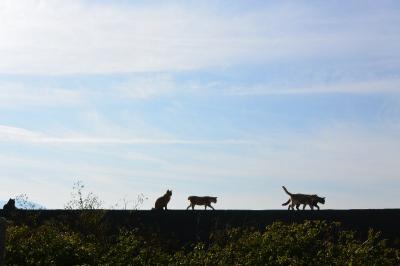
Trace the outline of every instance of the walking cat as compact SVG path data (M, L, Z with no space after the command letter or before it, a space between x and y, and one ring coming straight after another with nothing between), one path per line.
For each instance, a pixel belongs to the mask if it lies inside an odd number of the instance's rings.
M204 197L194 196L189 196L188 199L190 201L190 205L186 208L189 209L191 206L193 211L196 204L197 205L204 205L206 211L207 206L213 209L214 211L214 209L211 205L211 203L216 203L217 201L217 197L203 196Z
M316 194L312 195L304 194L293 194L288 191L285 187L286 186L282 186L282 187L286 193L290 196L290 198L287 202L282 204L282 206L288 205L290 202L290 204L287 209L291 209L294 210L294 206L296 206L296 209L299 210L299 206L303 203L303 210L305 209L306 205L309 205L312 211L313 210L315 206L318 210L320 209L318 205L318 203L325 204L325 197L320 197Z
M157 210L163 210L163 209L167 210L167 206L171 198L172 194L172 190L167 190L167 191L164 195L160 197L156 200L154 209Z

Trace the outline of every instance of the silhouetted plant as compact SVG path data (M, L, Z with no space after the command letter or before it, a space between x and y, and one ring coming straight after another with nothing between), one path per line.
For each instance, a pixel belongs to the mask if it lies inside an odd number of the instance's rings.
M379 240L379 234L370 230L367 240L363 242L357 239L354 232L342 230L339 224L316 221L307 221L301 224L284 224L278 222L266 227L264 232L242 230L238 228L220 232L208 247L202 243L197 244L192 251L184 255L177 253L177 260L184 265L397 265L400 261L399 250L386 247L385 241Z
M96 252L97 248L95 244L87 240L77 233L70 231L60 231L55 226L49 225L43 225L33 229L23 225L21 226L11 226L7 229L6 252L6 265L89 265L93 265L96 260Z
M105 237L101 240L86 235L67 228L61 229L53 225L44 225L34 228L30 228L26 226L10 226L7 230L6 253L7 265L400 265L400 253L398 249L387 247L385 241L379 239L379 233L371 231L363 242L351 231L343 230L338 223L329 223L317 221L308 221L300 224L286 224L278 222L268 226L263 231L252 231L235 228L221 231L212 237L209 244L198 243L191 247L176 249L161 245L153 239L139 235L137 231L122 229L113 235Z
M127 196L125 196L121 199L117 203L112 206L111 205L111 209L116 209L129 210L127 209L135 210L139 210L142 205L143 205L144 201L148 200L148 198L142 193L140 193L136 198L135 200L129 200Z
M84 186L82 181L76 181L73 185L71 196L71 200L65 204L65 210L73 210L77 211L77 219L74 226L79 229L79 231L85 234L98 238L103 238L104 233L107 229L108 226L104 220L104 216L106 211L102 209L103 203L98 196L91 192L85 192L84 190L85 186Z
M71 200L66 203L65 205L65 209L70 209L70 210L74 209L81 210L89 210L98 209L102 208L103 204L104 203L100 200L98 196L91 192L85 193L84 189L85 187L82 181L76 181L73 185L73 186L71 194Z

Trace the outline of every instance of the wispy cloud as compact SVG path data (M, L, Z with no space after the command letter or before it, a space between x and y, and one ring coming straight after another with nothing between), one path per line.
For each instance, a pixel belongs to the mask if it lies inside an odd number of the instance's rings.
M295 86L291 87L279 85L259 85L244 87L231 87L223 90L229 95L277 95L281 94L285 95L298 94L313 94L336 93L350 93L354 94L373 93L400 93L400 79L385 79L383 80L368 80L344 82L330 82L330 84L309 84L308 86L304 85L300 88Z
M131 99L135 99L142 100L178 92L186 92L194 89L190 86L187 86L183 84L179 84L172 74L148 73L146 74L134 74L128 75L121 81L115 81L111 78L109 78L111 84L103 84L100 88L96 85L96 81L83 84L75 84L67 86L60 80L48 78L43 78L39 84L32 83L30 80L15 80L0 79L0 108L7 108L12 109L38 107L82 106L87 106L92 104ZM73 83L74 77L63 79ZM40 76L35 79L40 80ZM201 87L200 83L197 87Z
M292 58L329 57L337 55L348 56L367 53L371 55L388 57L398 56L397 49L393 44L400 42L396 28L387 28L382 32L380 21L389 22L394 25L400 22L394 11L384 16L378 14L363 12L338 20L333 20L330 14L320 6L321 10L294 3L278 5L259 5L257 9L231 13L227 11L222 12L217 3L210 2L208 7L203 5L197 6L193 3L146 5L107 3L96 3L84 1L38 1L28 0L16 1L2 1L1 8L2 23L0 27L0 73L39 73L43 74L102 73L191 70L218 67L224 67L240 63L253 62L269 62Z
M151 193L152 197L157 197L157 190L163 191L165 185L172 186L176 194L173 206L183 209L188 190L194 193L215 193L223 199L225 208L238 208L233 196L240 194L251 194L253 198L265 199L260 202L249 200L247 208L276 208L284 195L280 188L281 184L289 184L292 191L320 193L328 197L330 206L345 208L348 204L333 196L332 184L345 191L358 190L357 197L363 198L365 202L352 203L351 207L366 207L373 202L368 198L369 192L361 192L373 184L386 185L397 181L399 173L398 163L400 143L397 137L387 132L378 134L347 125L342 125L325 128L306 136L292 135L260 140L233 154L224 149L182 149L176 146L168 147L168 154L160 153L153 149L146 149L144 154L136 153L126 156L125 151L114 147L107 149L101 147L88 153L81 145L69 145L62 153L63 161L56 157L53 149L44 153L42 147L34 154L0 155L0 165L5 173L2 177L18 177L19 182L13 181L9 183L13 191L17 191L21 184L34 184L24 192L38 196L46 206L58 207L48 199L39 184L51 182L54 188L67 192L57 199L60 204L67 201L69 195L66 186L72 184L72 178L78 177L96 188L96 192L102 195L108 195L104 199L109 203L113 202L112 193L108 193L111 188L125 193L132 188L138 191ZM388 198L394 200L387 203L386 207L395 205L398 192L394 189L386 192ZM2 131L17 132L24 136L32 134L20 129L2 129ZM345 197L355 198L349 194Z
M116 145L123 144L127 145L131 144L154 145L170 145L174 144L181 145L188 145L225 144L248 144L253 142L248 140L232 139L211 140L185 139L175 139L139 138L102 138L89 136L71 137L66 136L64 137L54 137L41 133L28 130L22 128L0 125L0 141L5 141L20 142L38 144L85 144Z
M110 90L114 91L118 95L126 98L141 99L146 99L152 97L170 93L176 91L181 91L182 88L179 87L171 75L163 74L154 74L152 75L138 76L130 78L129 80L117 85Z
M50 106L57 107L61 105L75 105L83 102L84 98L81 91L77 90L71 90L56 88L47 87L47 88L31 86L25 83L21 82L0 82L0 107L21 107L44 106L48 107Z
M312 83L305 81L300 86L291 85L259 83L255 85L251 84L239 86L224 82L223 80L217 79L209 81L189 80L179 82L176 76L169 74L147 74L145 75L131 75L126 81L116 82L111 86L101 89L93 88L87 83L85 87L69 88L71 89L33 86L26 81L0 82L0 108L11 108L49 107L72 106L89 106L92 104L123 100L144 100L162 96L175 94L196 96L205 94L218 96L223 95L240 96L263 95L285 95L308 94L341 93L359 94L374 93L400 93L400 79L383 79L352 81L333 81L322 83Z

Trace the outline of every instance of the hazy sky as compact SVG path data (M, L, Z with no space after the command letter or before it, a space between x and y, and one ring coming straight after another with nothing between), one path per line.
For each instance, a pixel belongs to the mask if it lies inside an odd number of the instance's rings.
M134 200L140 192L149 198L141 208L150 208L157 197L172 189L173 193L169 208L185 208L188 195L210 195L219 197L216 209L284 209L280 205L288 199L281 188L283 184L292 192L317 193L328 198L324 208L395 208L400 204L400 1L151 1L42 1L2 0L0 7L0 200L26 192L31 200L50 208L62 208L69 199L73 183L81 179L88 190L98 194L107 208L123 199Z

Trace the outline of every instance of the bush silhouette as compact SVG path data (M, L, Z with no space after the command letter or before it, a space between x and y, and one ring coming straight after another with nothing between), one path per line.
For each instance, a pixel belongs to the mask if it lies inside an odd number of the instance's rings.
M189 246L172 249L161 241L142 236L135 230L122 229L112 235L104 235L102 239L75 231L70 228L62 228L54 224L46 224L33 229L24 225L12 226L7 229L6 254L7 265L80 265L84 264L95 265L398 265L400 261L400 253L398 249L387 247L385 241L379 239L379 233L370 231L366 239L361 240L357 238L355 232L343 230L338 223L329 223L318 221L308 221L298 224L285 224L278 222L268 226L263 231L254 231L236 228L214 232L210 239L209 243L199 243Z

